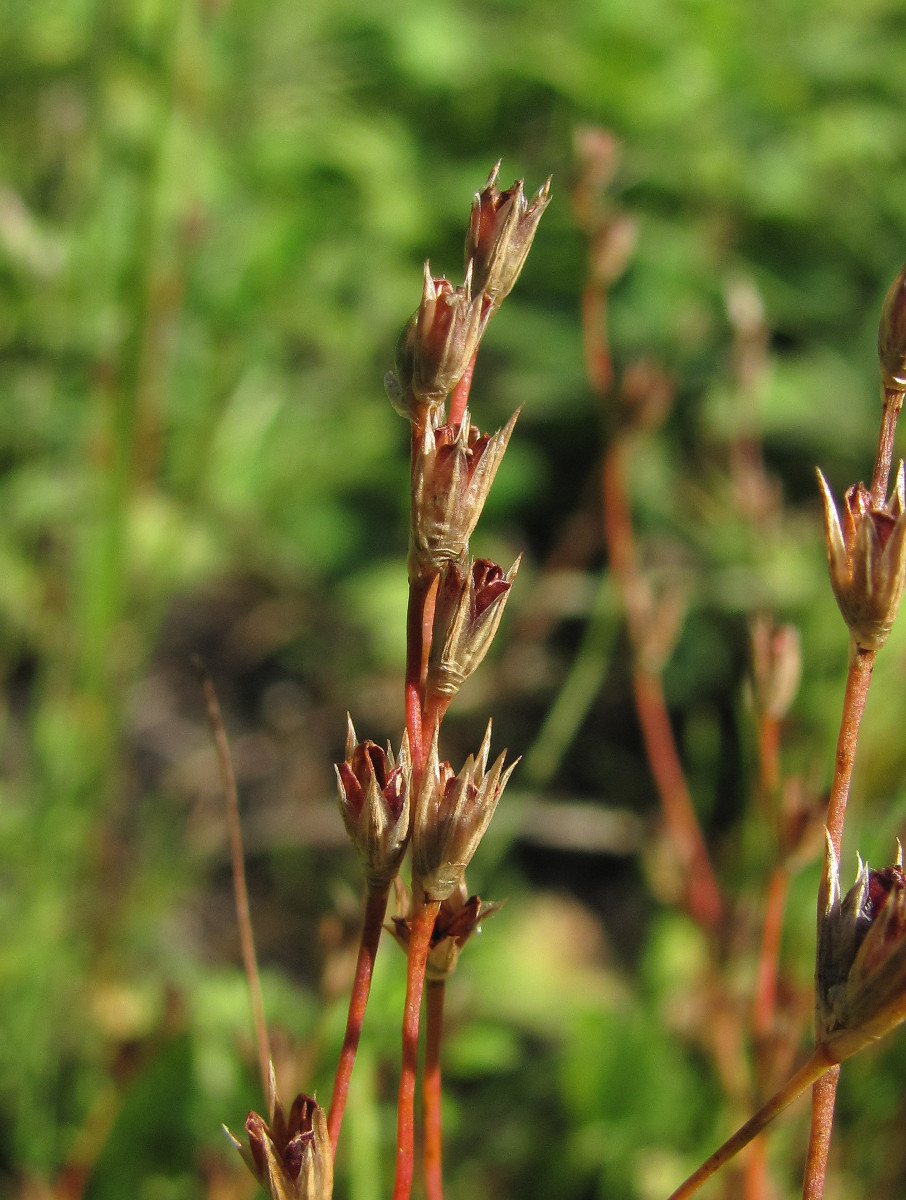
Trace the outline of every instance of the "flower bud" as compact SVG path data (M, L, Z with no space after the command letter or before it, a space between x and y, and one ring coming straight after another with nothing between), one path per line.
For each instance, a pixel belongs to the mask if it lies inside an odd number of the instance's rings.
M450 896L457 887L487 828L502 793L516 764L512 764L504 771L505 750L487 772L486 767L490 745L490 721L477 757L470 755L459 773L455 775L449 763L439 761L437 732L436 728L416 803L412 835L412 864L413 886L419 885L429 900L441 901Z
M245 1126L249 1144L243 1144L224 1127L227 1134L254 1176L273 1200L331 1200L333 1188L333 1155L327 1128L326 1115L313 1098L299 1093L286 1117L275 1091L271 1064L271 1092L273 1112L270 1124L255 1112L249 1113Z
M394 759L389 743L386 752L372 741L358 742L351 719L347 716L346 760L336 766L340 811L348 833L361 857L370 888L387 887L397 873L408 842L410 802L409 796L410 766L407 736L403 738L398 763Z
M400 335L396 351L396 372L385 379L388 395L397 411L411 419L425 422L428 411L441 405L465 372L477 348L483 329L481 295L473 296L471 272L467 271L464 285L455 288L447 278L433 278L427 262L424 269L424 285L421 304Z
M522 181L517 181L503 193L498 190L496 184L500 164L499 160L491 172L484 188L474 196L465 252L466 264L472 263L474 291L484 295L495 309L514 286L526 259L540 219L549 201L550 178L537 192L530 203L525 198Z
M886 641L897 613L903 589L906 566L906 484L901 461L893 494L880 508L873 505L870 493L862 484L854 485L845 492L842 523L829 488L820 471L818 477L824 503L826 545L831 583L839 606L857 647L862 650L877 650Z
M878 350L883 387L891 391L906 392L906 265L890 286L883 303L879 327Z
M455 968L462 948L471 936L481 932L481 923L501 908L504 902L486 902L476 895L469 895L463 876L458 886L440 905L433 929L427 958L426 977L429 982L443 982ZM395 882L398 913L386 927L404 951L408 952L412 915L412 898L410 890L398 878Z
M906 877L903 870L902 848L899 844L895 865L874 871L860 861L855 885L841 898L838 861L828 834L826 841L825 867L820 896L816 977L816 1037L838 1063L890 1031L906 1018Z
M465 680L481 663L495 635L521 559L521 555L506 575L498 565L486 559L473 560L465 572L457 562L450 562L444 568L437 599L426 690L452 699Z
M491 436L483 434L471 424L467 410L458 426L445 425L436 429L426 426L413 458L411 483L410 580L433 574L446 562L462 560L468 541L477 523L518 416L514 415L503 429Z

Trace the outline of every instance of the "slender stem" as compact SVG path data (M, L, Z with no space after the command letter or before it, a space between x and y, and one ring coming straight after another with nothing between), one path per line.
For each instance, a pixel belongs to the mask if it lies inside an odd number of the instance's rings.
M198 672L207 706L208 719L217 756L224 794L231 852L235 901L242 956L249 989L263 1093L270 1098L269 1069L271 1054L257 962L244 865L244 857L236 780L228 742L220 708L213 684L199 659L195 659L194 664Z
M773 871L769 883L757 977L756 992L752 1023L754 1033L763 1040L770 1032L776 1002L779 955L784 914L790 879L788 869L781 864Z
M884 389L883 412L879 438L878 452L870 489L872 502L876 506L880 506L886 498L892 459L894 439L898 417L903 403L904 393L898 390Z
M424 729L433 731L436 725L439 728L453 697L431 692L429 692L426 698L422 721Z
M389 888L385 886L368 892L363 928L350 1000L344 1041L337 1067L328 1119L328 1127L332 1148L335 1155L347 1100L350 1081L357 1051L369 996L374 964L381 936L383 919L386 911Z
M463 418L467 406L477 353L476 349L464 374L452 392L450 399L449 424L455 426L460 424Z
M605 323L607 307L606 291L590 282L583 290L581 301L585 367L587 377L592 388L602 397L606 395L613 381L613 364L605 332Z
M834 1067L814 1084L812 1092L812 1106L810 1132L803 1184L803 1200L820 1200L823 1196L833 1123L836 1093L839 1079L840 1065Z
M634 687L637 710L647 755L661 801L664 817L679 858L685 869L689 912L703 927L714 928L719 924L722 913L722 901L703 834L694 809L679 757L659 676L637 666L634 673Z
M406 1001L403 1020L401 1070L398 1101L397 1157L393 1200L409 1200L414 1168L414 1105L418 1052L419 1019L428 951L435 921L440 904L434 901L425 901L416 904L412 919L408 952Z
M427 1011L426 1056L423 1081L425 1178L426 1200L443 1200L442 1143L442 1115L441 1111L442 1085L440 1050L443 1032L443 1018L445 991L445 981L436 979L427 984Z
M859 731L867 697L876 651L860 651L852 644L835 761L835 773L828 805L827 828L838 862L840 856L845 815L857 747ZM822 1200L832 1128L835 1099L839 1072L838 1068L813 1087L811 1126L803 1185L803 1200Z
M702 1185L741 1150L831 1066L822 1047L817 1047L808 1060L772 1098L751 1118L743 1125L689 1177L667 1200L686 1200L697 1192Z
M606 450L602 466L602 496L604 512L604 528L610 565L621 587L635 653L633 680L636 706L647 755L661 802L664 819L684 870L689 911L703 927L714 929L721 919L722 901L703 835L689 793L668 714L660 677L640 662L644 634L641 625L643 619L640 601L642 582L637 571L635 546L622 462L622 442L616 438Z
M827 826L837 859L841 852L843 828L859 733L872 673L876 651L863 651L852 648L843 702L843 709L835 759L835 773L828 804Z

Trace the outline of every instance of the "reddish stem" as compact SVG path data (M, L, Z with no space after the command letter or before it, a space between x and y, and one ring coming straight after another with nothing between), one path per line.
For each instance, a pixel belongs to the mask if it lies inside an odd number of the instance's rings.
M606 292L590 283L584 288L581 299L582 309L582 324L584 336L584 353L586 374L592 388L602 397L606 395L613 381L613 364L606 338L604 334L607 305Z
M477 353L476 349L465 372L451 394L450 401L450 408L448 421L451 426L459 425L462 421L467 406Z
M442 1149L442 1078L440 1060L440 1050L443 1032L443 1018L445 991L445 983L442 979L428 982L427 997L426 1057L423 1084L424 1122L424 1147L426 1200L443 1200Z
M436 693L430 692L426 698L423 716L423 727L433 732L435 726L439 727L451 702L452 697Z
M767 715L758 724L759 759L762 794L766 804L774 798L780 783L780 723L777 718Z
M434 901L426 901L416 906L412 919L408 950L407 987L402 1033L401 1075L399 1089L396 1175L392 1200L409 1200L414 1168L414 1103L418 1053L419 1020L427 957L435 921L440 904Z
M839 1065L832 1068L814 1084L812 1092L812 1106L809 1142L803 1182L803 1200L820 1200L823 1196L832 1130L836 1095L840 1072Z
M850 657L835 762L835 773L828 805L827 827L832 845L839 862L846 808L856 753L859 731L867 697L876 651L861 651L851 645ZM813 1087L811 1127L803 1185L803 1200L822 1200L832 1128L836 1091L839 1074L838 1067Z
M328 1118L328 1127L332 1148L335 1156L348 1094L349 1086L369 996L374 963L382 931L382 923L386 911L389 888L384 887L368 892L363 927L350 1000L344 1041L336 1071L332 1097Z
M634 673L634 687L637 711L649 762L660 798L665 821L680 861L685 869L688 906L692 917L705 928L714 928L719 924L722 913L722 901L705 842L686 783L669 718L660 678L655 674L637 666Z
M879 447L870 490L873 506L880 507L886 499L890 473L897 420L902 406L904 397L902 392L885 389L883 413L879 437Z

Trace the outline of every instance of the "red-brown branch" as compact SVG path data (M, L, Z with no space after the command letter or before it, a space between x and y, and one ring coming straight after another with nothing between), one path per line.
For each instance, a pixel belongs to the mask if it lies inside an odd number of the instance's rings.
M835 760L835 773L828 805L827 828L838 862L840 857L845 816L860 729L872 673L876 651L860 651L852 645ZM839 1068L835 1068L815 1084L812 1095L812 1117L803 1186L803 1200L822 1200L832 1129Z
M350 1000L344 1041L337 1067L328 1119L328 1130L335 1155L346 1104L350 1082L369 996L374 963L378 949L387 902L389 889L385 887L368 893L363 927Z

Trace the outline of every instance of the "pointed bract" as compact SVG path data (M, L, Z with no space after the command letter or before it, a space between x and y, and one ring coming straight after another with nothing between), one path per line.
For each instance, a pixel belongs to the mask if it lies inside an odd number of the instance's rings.
M419 885L429 900L441 901L450 896L457 887L485 832L516 763L504 770L505 750L487 771L491 725L490 721L477 756L470 755L458 774L454 774L450 764L439 760L436 728L416 803L412 835L412 863L413 885Z
M490 174L486 186L474 196L465 252L466 263L472 266L474 291L486 297L495 309L514 286L530 249L539 221L550 199L550 178L536 193L530 203L526 200L521 179L501 193L496 186L500 164L499 160Z
M900 844L894 865L875 871L859 859L856 883L843 897L839 881L839 865L828 835L819 909L818 942L816 973L816 1039L838 1063L887 1033L906 1018L906 884Z
M397 873L407 846L409 832L411 768L407 735L403 739L397 761L388 743L386 751L372 741L358 742L351 719L347 715L347 740L345 761L335 765L338 787L339 808L348 833L362 859L369 887L373 889L388 886Z
M418 447L413 456L411 486L410 580L433 575L448 561L458 562L465 556L468 540L475 528L518 417L518 411L504 427L493 435L483 434L471 424L467 409L459 426L445 425L435 429L426 426Z
M861 484L850 487L845 494L842 521L829 488L821 472L817 472L824 504L826 548L831 582L839 606L857 647L862 650L877 650L886 641L899 607L906 575L906 482L901 461L893 493L880 508L873 505L869 491Z
M271 1120L269 1124L257 1113L250 1111L245 1124L248 1141L243 1143L224 1127L226 1133L257 1180L273 1200L331 1200L333 1188L333 1154L328 1133L326 1115L313 1098L303 1094L297 1095L287 1117L273 1087L273 1065L271 1064Z
M455 562L446 565L440 584L436 607L427 683L428 692L449 698L455 695L465 680L481 663L497 631L520 561L516 560L508 573L489 560L479 559L471 562L466 572Z
M906 392L906 267L905 265L889 288L883 303L879 327L878 350L883 385L885 389L898 392Z
M473 294L471 273L467 272L464 284L456 288L446 277L432 277L429 264L425 262L423 294L420 305L405 327L397 343L395 372L384 380L392 404L402 414L421 423L428 421L430 411L440 406L464 374L478 346L483 329L483 305L481 295Z

